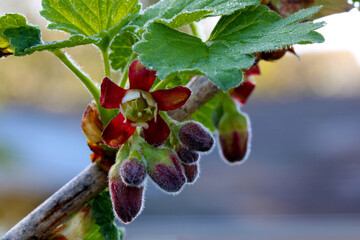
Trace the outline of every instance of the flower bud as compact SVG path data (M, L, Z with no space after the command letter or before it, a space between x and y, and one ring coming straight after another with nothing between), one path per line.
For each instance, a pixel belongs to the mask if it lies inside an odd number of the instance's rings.
M141 212L142 208L144 187L142 184L140 187L134 186L128 186L125 184L120 176L120 168L121 164L114 164L110 171L109 184L109 188L113 207L115 214L122 222L127 223L131 222Z
M248 118L244 115L238 112L233 112L229 113L225 113L221 120L219 124L219 138L221 150L223 156L227 161L231 163L240 162L244 160L248 154L249 150L249 142L250 134Z
M199 163L195 163L193 164L182 164L183 168L184 166L184 171L187 181L188 184L193 183L196 181L199 175Z
M120 172L122 179L127 185L136 186L140 186L143 182L145 178L146 174L144 166L137 160L135 159L128 159L121 163L120 170Z
M144 148L144 156L147 161L147 171L152 180L162 189L167 192L175 193L179 191L185 183L186 181L180 161L177 156L175 152L169 149L157 149L153 147L148 146Z
M95 143L101 143L102 141L101 135L103 129L103 125L100 119L98 111L94 103L90 103L87 107L82 117L82 129L85 135L90 142Z
M206 152L211 150L214 144L214 140L210 132L199 123L191 121L190 121L183 123L179 130L179 138L182 144L187 148L191 150L203 152Z
M259 60L272 61L278 60L282 58L286 53L288 51L296 55L295 51L294 50L293 46L287 46L281 49L275 50L273 50L262 52L256 53L256 56Z
M233 98L239 102L240 103L244 105L247 101L249 97L255 88L255 82L252 81L247 78L247 79L238 86L233 89L230 94L232 98Z
M200 157L199 153L196 152L188 149L180 144L176 151L177 154L182 163L189 164L190 164L194 163L198 161Z

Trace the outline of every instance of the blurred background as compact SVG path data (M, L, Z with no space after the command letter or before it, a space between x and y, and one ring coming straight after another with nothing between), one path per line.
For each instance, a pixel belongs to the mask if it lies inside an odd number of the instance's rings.
M319 31L325 35L326 43L307 46L295 46L301 60L290 54L275 63L261 62L260 66L262 75L256 79L257 89L243 110L250 116L253 136L250 159L244 165L231 167L219 158L217 149L202 158L200 179L193 185L187 187L176 197L165 194L148 182L144 212L131 224L126 226L126 239L133 240L148 239L185 240L204 239L208 240L263 239L285 240L360 239L360 36L356 23L360 22L360 14L356 9L346 13L324 18L328 25ZM90 163L90 152L80 126L82 113L90 99L90 95L76 78L52 54L41 52L28 57L0 59L0 236L30 212L44 200L81 171ZM42 27L44 40L64 40L68 35L59 32L45 30L47 22L37 15L41 7L41 0L1 0L0 14L7 12L19 12L27 16L28 21ZM78 47L67 50L92 78L100 82L103 76L102 62L96 49L92 47ZM217 19L210 19L206 24L213 23Z

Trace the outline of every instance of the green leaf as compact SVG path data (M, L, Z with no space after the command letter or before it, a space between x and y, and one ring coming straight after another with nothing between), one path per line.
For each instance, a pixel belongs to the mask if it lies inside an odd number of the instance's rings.
M26 48L36 45L41 43L41 32L39 27L28 25L24 16L17 14L6 14L0 18L0 53L5 50L18 56L23 55Z
M141 62L150 68L157 69L157 75L161 80L170 75L182 72L186 72L201 73L209 77L211 81L224 90L237 86L242 81L242 74L241 69L247 69L254 63L254 57L250 54L258 52L271 50L298 43L306 43L321 42L324 40L321 35L313 31L324 25L323 23L314 23L310 22L298 23L307 18L316 12L320 8L314 8L303 10L287 18L283 19L265 6L260 5L248 7L229 16L222 17L212 33L208 42L204 43L198 38L185 34L159 23L154 22L149 24L143 37L144 39L135 45L134 49L139 53Z
M31 54L35 52L36 51L45 51L43 50L53 51L58 49L74 47L76 46L90 44L96 44L100 42L102 38L90 37L85 37L82 35L74 35L69 38L69 39L61 41L46 42L41 44L30 47L25 49L23 53L23 55Z
M216 130L215 126L213 124L212 119L212 115L214 111L216 105L219 99L219 94L216 95L216 96L209 101L194 113L190 116L190 118L201 123L212 132L215 132Z
M123 71L130 59L132 54L133 54L132 46L137 42L137 38L134 34L133 31L124 31L117 35L112 42L110 46L111 51L112 51L110 55L111 65L114 70L119 70Z
M174 0L163 0L145 10L134 22L135 25L142 27L148 22L152 20L158 20L164 23L173 28L177 28L179 27L204 18L212 16L229 15L237 10L245 8L247 6L252 5L259 4L260 0L180 0L182 1Z
M43 0L42 2L43 10L39 13L46 19L51 22L48 26L49 29L61 30L73 34L81 34L85 36L92 36L111 29L117 27L126 16L137 14L140 10L140 6L137 0L91 0L93 1L85 0Z
M115 224L114 223L114 216L109 191L106 190L101 193L93 198L91 201L91 203L93 211L93 216L95 220L95 223L100 226L100 227L99 231L105 240L121 240L122 236L121 230L117 228Z
M20 56L25 54L25 49L41 43L41 32L39 28L38 27L30 26L23 26L25 27L14 28L8 29L3 32L3 36L7 37L10 41L10 45L14 47L15 49L15 53L13 53L17 56Z
M17 28L26 26L26 18L23 16L19 14L5 14L4 16L0 17L0 34L4 32L5 30L13 28Z

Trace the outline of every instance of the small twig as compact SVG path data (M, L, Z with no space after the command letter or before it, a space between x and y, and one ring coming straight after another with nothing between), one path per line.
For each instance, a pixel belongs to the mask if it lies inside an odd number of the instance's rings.
M97 164L92 164L84 170L77 176L60 189L38 207L10 230L7 234L3 236L2 240L28 240L43 239L53 231L56 227L67 219L74 213L81 209L90 199L102 191L107 185L107 173L100 168Z
M192 91L192 95L184 106L180 108L173 111L169 111L168 114L174 119L179 121L183 121L198 110L202 106L210 100L219 92L219 88L214 84L210 82L208 78L204 76L197 76L191 80L188 86Z
M2 240L27 240L44 239L59 225L64 222L73 214L81 209L89 200L107 187L107 173L100 168L97 164L92 164L59 190L10 230L7 234L2 237ZM187 118L215 95L220 90L204 76L200 76L193 79L187 86L192 89L192 95L185 105L179 109L169 112L169 115L176 120L181 121Z

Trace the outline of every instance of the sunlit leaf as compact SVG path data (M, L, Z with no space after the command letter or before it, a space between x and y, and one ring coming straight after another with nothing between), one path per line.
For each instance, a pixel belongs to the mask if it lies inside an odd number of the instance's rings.
M212 16L229 15L237 10L245 8L246 6L258 4L261 0L180 0L182 1L174 0L162 0L156 4L146 9L134 22L134 24L140 26L144 26L148 21L159 20L164 23L173 28L177 28L179 27L204 18Z
M324 39L319 33L312 31L323 26L323 23L314 23L310 22L298 23L307 18L319 10L319 8L312 8L301 11L287 18L283 19L274 12L269 10L266 6L258 5L249 7L238 11L231 15L222 17L212 33L208 42L204 43L199 38L182 33L162 24L154 22L148 25L147 30L143 36L144 40L135 45L135 49L140 55L140 59L145 65L158 71L157 74L160 79L180 72L201 73L209 77L211 81L224 90L237 86L242 81L242 74L241 69L247 69L254 63L254 57L250 54L258 52L271 50L298 43L305 43L322 42Z
M52 29L61 30L73 34L81 34L85 36L92 36L98 34L103 31L106 31L117 26L127 16L137 14L140 9L140 5L138 4L138 0L90 0L43 0L42 2L43 10L39 13L50 22L47 28Z

